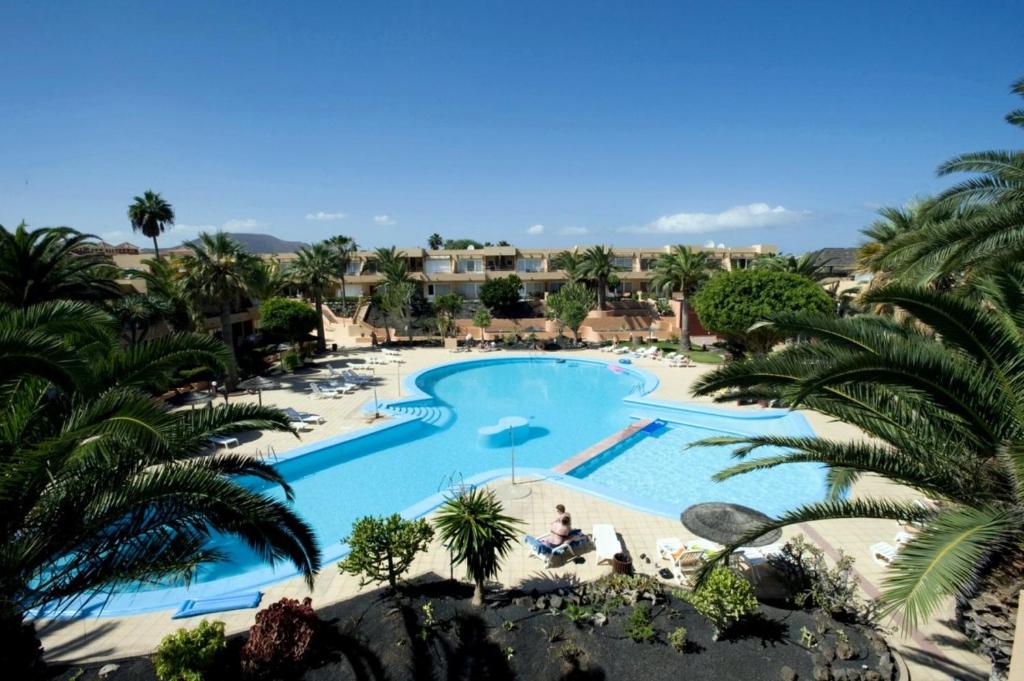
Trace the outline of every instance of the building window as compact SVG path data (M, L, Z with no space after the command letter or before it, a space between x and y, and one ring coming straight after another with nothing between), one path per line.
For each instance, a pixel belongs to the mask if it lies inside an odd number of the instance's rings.
M444 257L428 257L425 262L424 270L426 274L451 273L451 262L450 258Z
M633 267L633 257L619 257L614 257L613 262L616 268L620 270L628 271L632 271Z
M654 269L657 262L657 259L653 257L642 257L640 260L640 270L645 272L650 271Z
M516 263L516 271L527 273L534 272L543 272L543 258L519 258Z
M456 271L462 273L483 272L483 260L479 258L475 258L473 259L461 259L457 261L457 267Z
M478 296L478 284L469 282L464 283L460 283L458 287L458 291L466 300L475 300Z

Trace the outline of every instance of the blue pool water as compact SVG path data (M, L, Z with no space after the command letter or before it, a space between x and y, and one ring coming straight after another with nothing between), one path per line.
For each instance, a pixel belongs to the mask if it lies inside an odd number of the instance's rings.
M567 475L550 474L552 479L650 510L673 515L692 503L709 500L738 502L772 514L823 496L824 472L812 466L789 466L716 485L709 482L711 475L731 462L727 449L712 448L684 451L685 444L710 435L745 433L811 434L802 416L778 411L742 412L647 400L644 396L658 385L654 376L631 367L609 368L606 362L548 358L511 357L451 363L415 374L405 380L406 399L387 402L381 407L398 418L377 427L301 447L276 465L295 491L294 509L314 528L323 549L325 570L333 570L353 521L362 515L404 512L413 516L431 510L424 502L460 477L467 478L510 466L510 448L490 446L478 440L477 430L508 416L525 416L529 427L515 446L516 467L546 470L626 427L637 418L664 418L669 425L660 431L635 436ZM295 574L290 566L267 567L245 546L231 538L220 538L216 547L231 559L203 567L188 590L175 584L146 591L135 587L104 602L104 613L115 614L177 607L183 599L248 590ZM281 499L279 489L253 479L244 483Z

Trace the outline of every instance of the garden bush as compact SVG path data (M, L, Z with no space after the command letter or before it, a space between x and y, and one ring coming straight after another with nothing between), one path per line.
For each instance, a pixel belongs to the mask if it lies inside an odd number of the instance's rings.
M322 634L323 625L311 604L311 599L307 597L301 603L294 599L284 598L257 613L254 626L250 629L249 636L241 650L241 665L244 676L251 679L277 679L292 678L299 675L307 662L314 656Z
M387 582L392 591L397 589L397 582L409 569L416 555L426 549L434 534L433 529L425 520L406 520L396 513L388 517L364 516L353 524L352 534L341 541L350 547L350 554L337 565L342 572L361 576L361 585Z
M684 595L685 600L692 604L698 612L710 621L715 629L714 639L742 618L757 611L759 606L754 594L753 588L748 581L728 568L720 567L713 570L707 577L701 587Z
M788 592L791 604L801 608L810 607L822 608L834 618L867 621L871 619L872 613L857 593L857 586L852 569L854 559L841 551L839 559L833 567L829 567L823 550L806 541L803 536L798 536L786 543L779 552L770 556L768 562L779 575Z
M153 660L156 676L161 681L206 681L215 678L212 673L220 655L226 649L225 626L223 622L202 620L196 628L190 630L182 628L162 639L154 655Z
M646 603L641 603L634 608L630 614L629 620L624 630L627 636L636 643L646 643L653 642L656 638L656 632L652 624L650 605Z
M682 652L685 650L687 642L687 631L685 627L678 627L668 635L668 642L671 647L678 652Z

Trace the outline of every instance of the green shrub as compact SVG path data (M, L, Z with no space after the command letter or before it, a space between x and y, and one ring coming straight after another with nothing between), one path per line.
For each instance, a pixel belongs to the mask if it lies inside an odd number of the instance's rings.
M717 641L717 636L740 619L758 610L758 603L752 587L749 582L728 568L720 567L713 570L699 589L685 594L685 599L695 607L697 611L711 622L715 629L714 637Z
M260 326L263 331L286 339L293 344L309 334L316 328L318 317L315 310L307 304L303 302L286 298L276 297L263 300L260 306Z
M209 622L203 619L196 628L190 630L183 628L163 638L154 655L153 661L157 678L161 681L203 681L214 678L211 674L219 656L226 647L225 624L219 621Z
M833 567L829 567L822 550L809 542L801 535L787 542L779 552L771 555L767 561L779 575L788 592L790 601L798 607L816 607L824 610L834 617L870 620L871 614L857 592L857 584L852 571L854 559L840 550L840 558Z
M391 589L396 589L398 580L408 571L416 555L426 549L434 534L432 527L424 519L406 520L396 513L388 517L364 516L353 524L352 534L341 541L350 547L350 554L337 565L342 572L361 576L361 585L387 582Z
M281 355L281 365L283 370L287 372L293 372L300 368L303 364L303 360L299 351L295 350L289 350Z
M630 615L628 623L625 628L626 635L632 640L637 643L646 643L653 642L656 638L656 632L652 625L650 610L650 605L643 603L634 608Z
M702 324L707 330L726 338L738 353L752 352L756 354L765 353L784 338L770 326L751 327L772 315L787 312L802 312L828 314L834 310L832 300L818 283L806 277L785 272L762 269L722 272L712 277L694 296L693 305Z
M240 652L242 670L246 677L254 679L278 679L298 676L304 665L315 653L323 631L323 624L311 605L311 599L307 597L301 603L294 599L284 598L257 613L254 626L250 629L249 636Z
M590 618L594 613L593 608L574 603L569 603L561 613L568 619L575 624L579 624Z
M679 627L668 634L668 642L671 647L678 652L682 652L685 650L687 641L687 630L683 627Z

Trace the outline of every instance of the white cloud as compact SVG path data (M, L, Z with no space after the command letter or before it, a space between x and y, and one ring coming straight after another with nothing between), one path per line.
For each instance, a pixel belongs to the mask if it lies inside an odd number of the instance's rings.
M544 224L534 224L526 230L527 234L532 235L540 235L544 233L545 229Z
M247 233L256 232L264 232L270 225L252 218L237 218L228 220L218 225L214 224L199 224L177 223L167 231L161 238L162 242L166 239L185 241L196 238L202 232L214 233L219 231L224 232L243 232Z
M589 233L589 229L586 227L564 227L559 230L559 234L564 235L576 236L579 235L584 235Z
M267 226L266 224L258 221L253 218L246 218L242 219L232 219L228 220L221 225L220 230L227 232L244 232L257 231Z
M664 234L696 234L731 229L742 229L776 227L789 225L799 221L811 214L807 211L793 211L780 206L773 207L766 203L754 203L733 207L719 213L679 213L663 216L645 225L627 227L617 230L622 232Z
M342 220L347 217L347 214L342 212L331 212L319 211L315 213L309 213L305 215L305 220L324 221L333 221Z
M373 221L377 224L386 226L395 225L396 221L388 214L383 214L381 215L377 215L373 217Z

